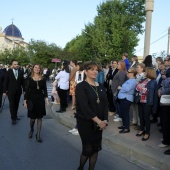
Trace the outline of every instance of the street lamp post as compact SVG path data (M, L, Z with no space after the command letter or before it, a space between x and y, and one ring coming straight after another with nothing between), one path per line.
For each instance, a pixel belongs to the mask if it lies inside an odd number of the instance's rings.
M167 55L169 55L170 53L170 26L168 29L168 42Z
M144 57L143 55L144 59L148 54L149 56L150 50L150 40L151 32L151 28L152 14L154 6L154 0L146 0L145 6L146 16L145 32L144 48Z

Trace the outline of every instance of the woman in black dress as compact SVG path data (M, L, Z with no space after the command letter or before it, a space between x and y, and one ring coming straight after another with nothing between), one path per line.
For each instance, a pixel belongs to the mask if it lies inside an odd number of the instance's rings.
M78 170L82 170L87 160L89 159L89 170L93 170L95 166L96 160L97 162L98 153L101 149L102 134L102 130L104 130L107 124L108 116L108 103L106 94L105 89L102 85L94 81L98 73L98 67L96 63L92 62L88 62L84 65L85 67L86 80L80 83L76 86L76 108L77 114L76 112L77 123L78 129L82 143L82 152L80 158L80 164Z
M34 127L35 121L37 118L37 129L36 140L41 143L42 141L40 134L42 123L42 118L45 114L46 116L45 102L45 100L47 105L48 103L48 97L46 83L45 79L42 76L41 71L41 67L39 64L35 64L33 67L31 76L28 79L26 83L26 89L24 97L24 106L26 109L28 105L28 116L30 119L30 127L31 129L29 134L29 138L33 138L32 137L34 131Z

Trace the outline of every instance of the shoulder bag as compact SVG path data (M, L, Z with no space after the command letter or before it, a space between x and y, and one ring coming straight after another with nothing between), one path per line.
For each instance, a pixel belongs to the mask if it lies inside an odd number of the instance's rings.
M170 106L170 95L162 95L160 99L160 105L163 106Z

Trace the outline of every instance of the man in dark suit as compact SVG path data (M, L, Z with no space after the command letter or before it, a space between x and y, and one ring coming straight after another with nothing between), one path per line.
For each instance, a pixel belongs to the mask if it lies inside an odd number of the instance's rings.
M6 73L4 83L4 90L3 88L4 95L7 95L9 100L10 113L11 113L12 124L16 124L16 120L20 120L19 119L17 116L18 109L19 105L20 97L22 93L24 90L24 82L23 75L22 71L17 68L19 68L18 63L18 61L14 60L13 59L11 69L9 69Z
M3 90L4 76L5 76L6 68L3 67L3 64L0 64L0 109L2 105L2 100Z

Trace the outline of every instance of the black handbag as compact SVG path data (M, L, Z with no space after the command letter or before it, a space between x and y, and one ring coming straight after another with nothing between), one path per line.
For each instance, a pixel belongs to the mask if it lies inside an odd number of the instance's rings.
M27 100L27 109L30 111L34 110L33 109L33 104L31 100Z
M137 103L141 103L140 102L141 97L138 91L136 91L134 97L134 103L139 104Z

